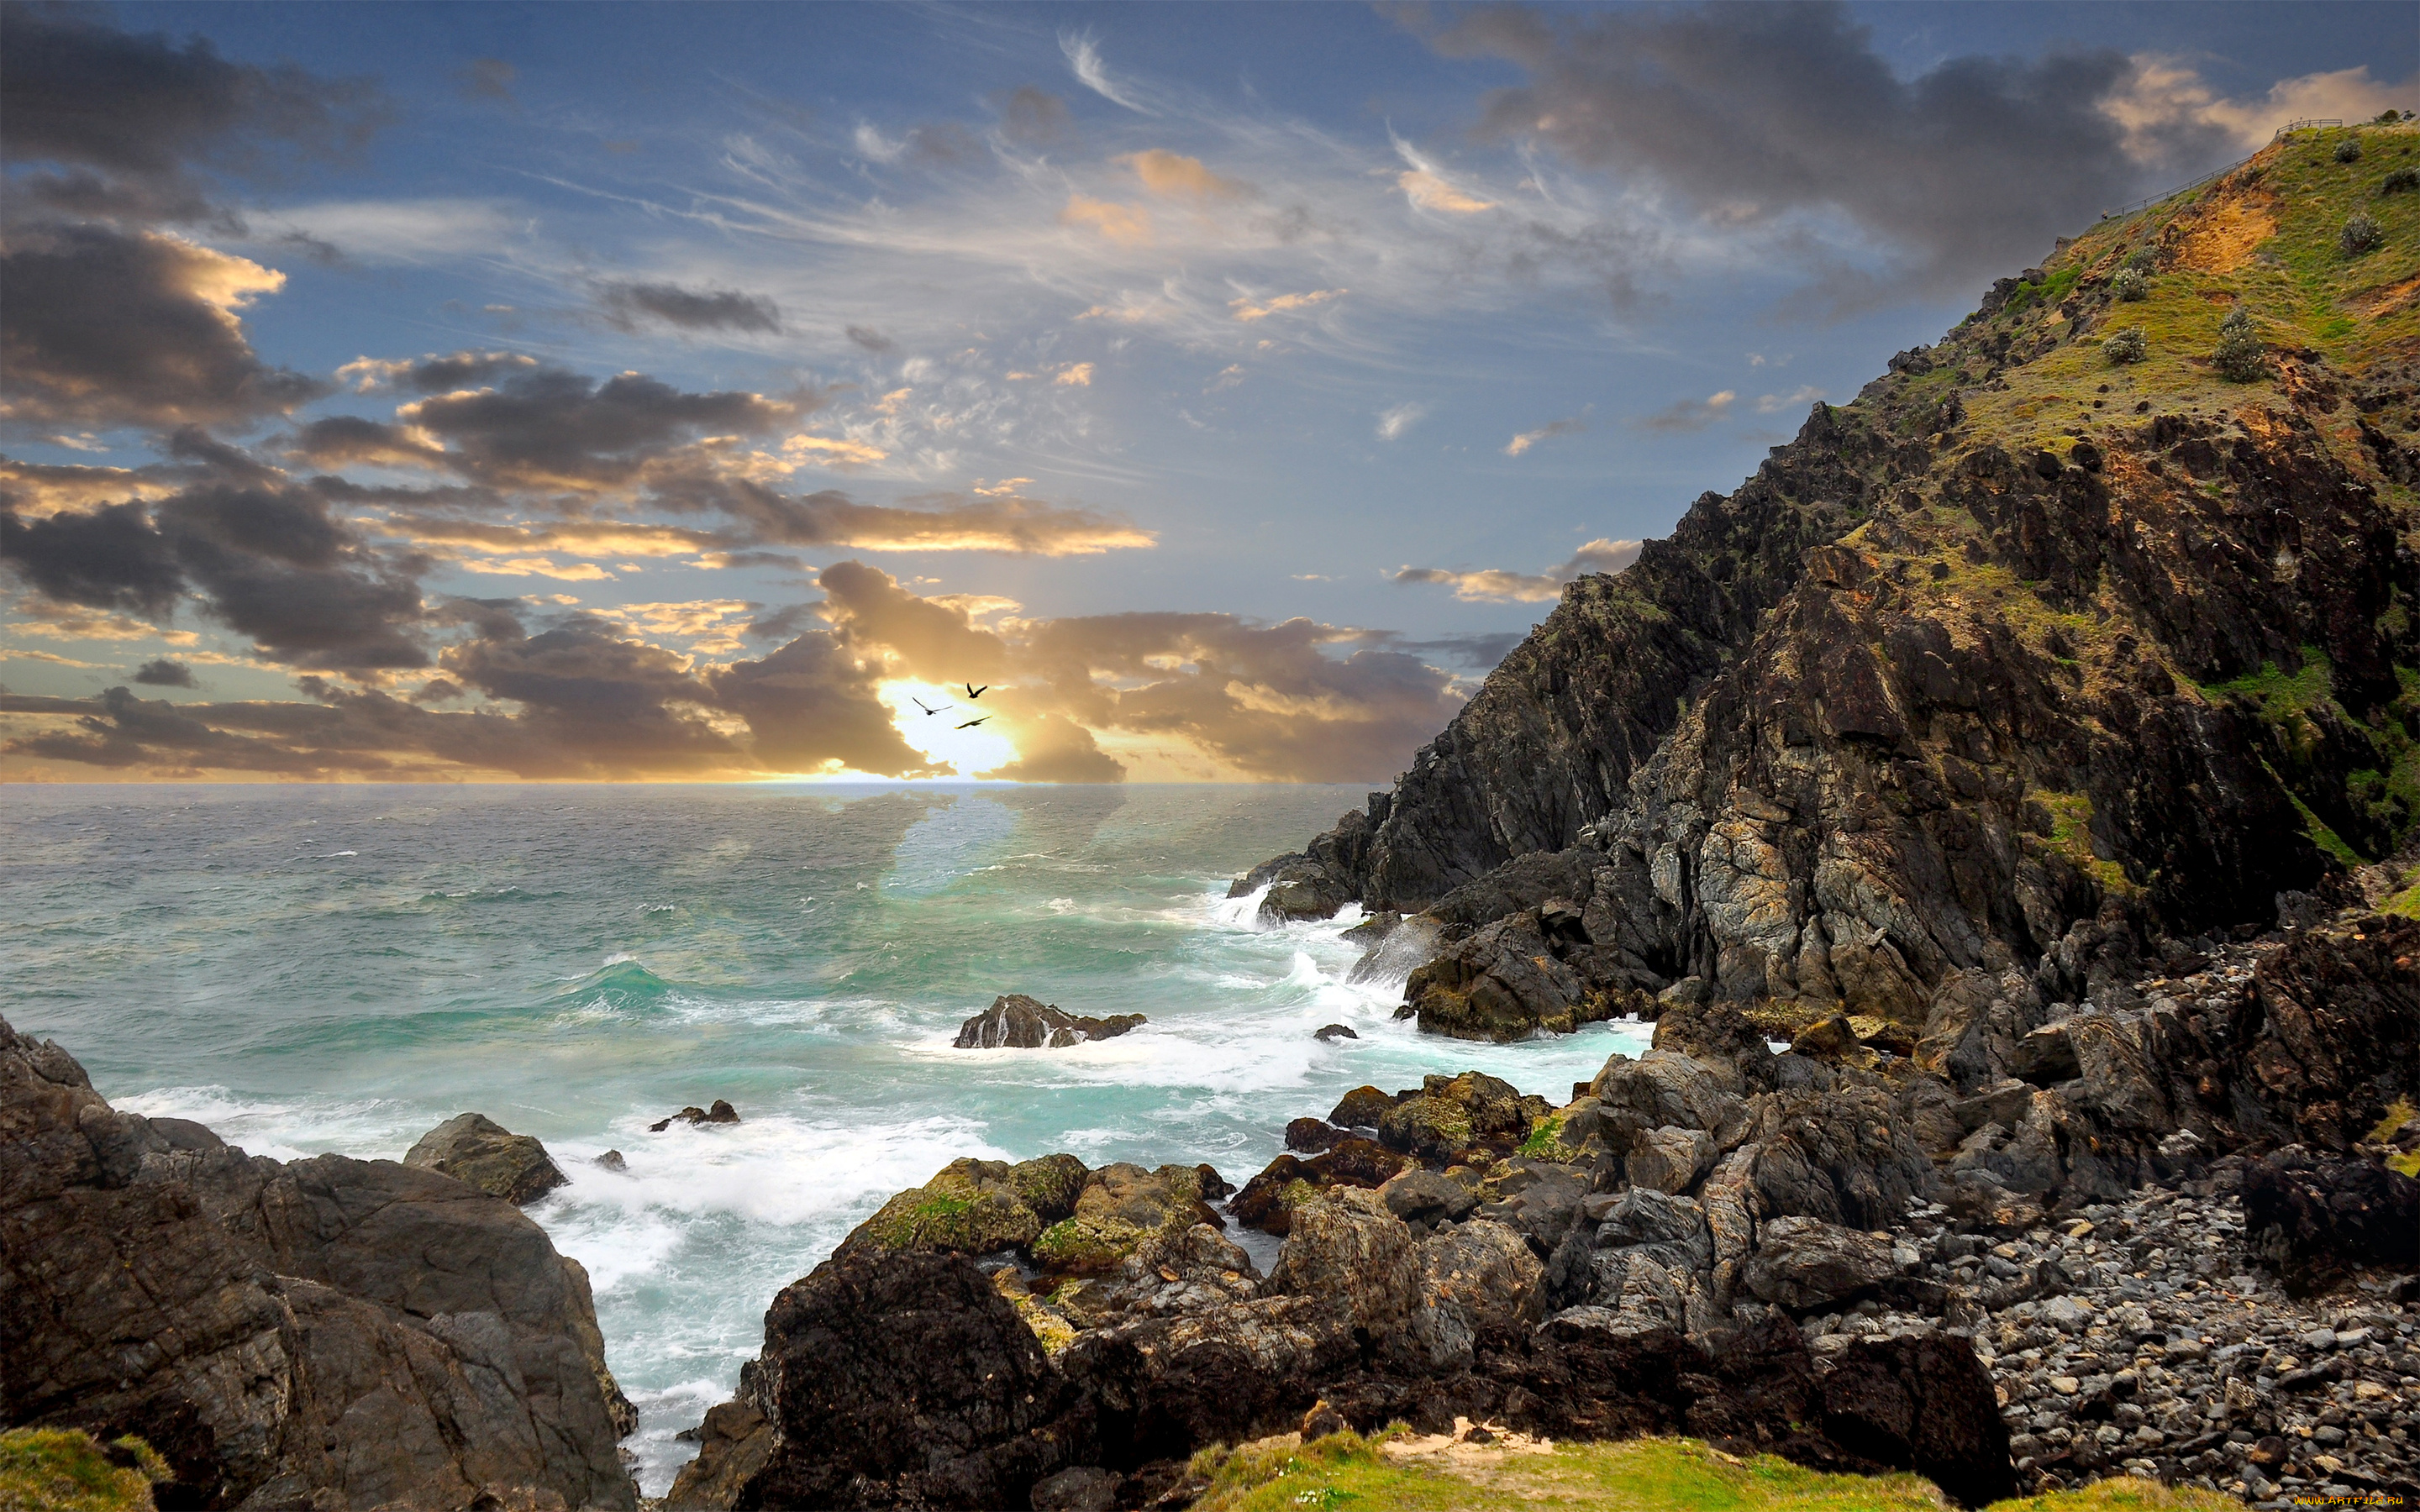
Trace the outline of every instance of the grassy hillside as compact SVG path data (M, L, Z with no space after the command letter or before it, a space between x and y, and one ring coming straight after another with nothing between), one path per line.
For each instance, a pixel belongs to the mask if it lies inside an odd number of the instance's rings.
M70 1430L18 1429L0 1432L0 1512L150 1512L155 1505L150 1488L156 1479L166 1479L166 1467L158 1455L139 1440L124 1437L106 1449L84 1432Z
M1398 1430L1368 1441L1345 1432L1301 1446L1291 1435L1233 1450L1207 1450L1195 1463L1211 1478L1211 1490L1196 1504L1197 1512L1298 1512L1302 1509L1347 1509L1351 1512L1936 1512L1949 1504L1931 1483L1912 1474L1871 1477L1824 1474L1767 1457L1740 1460L1691 1440L1642 1440L1613 1443L1478 1446L1420 1438ZM1991 1512L2225 1512L2242 1504L2212 1493L2166 1490L2154 1484L2122 1479L2074 1491L1999 1503Z

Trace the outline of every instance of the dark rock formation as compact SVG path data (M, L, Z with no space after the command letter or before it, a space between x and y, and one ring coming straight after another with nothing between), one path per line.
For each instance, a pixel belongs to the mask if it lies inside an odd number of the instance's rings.
M635 1506L636 1494L613 1445L630 1412L606 1369L585 1273L511 1204L435 1172L330 1155L288 1165L243 1154L196 1124L114 1112L64 1049L17 1036L0 1022L0 1424L80 1427L105 1440L132 1431L157 1446L177 1473L163 1501L202 1508L302 1503L459 1508L488 1498L502 1505Z
M1892 1243L1886 1239L1803 1217L1777 1217L1761 1226L1756 1252L1745 1270L1745 1285L1757 1296L1794 1313L1825 1310L1860 1298L1891 1278L1899 1269Z
M1019 993L998 997L989 1009L966 1020L953 1044L956 1048L1058 1048L1122 1035L1147 1021L1143 1014L1121 1014L1101 1018L1073 1015Z
M693 1126L736 1124L742 1121L733 1105L725 1100L716 1100L708 1109L692 1105L685 1107L676 1114L651 1124L648 1130L658 1133L665 1131L675 1121L685 1122Z
M2241 1185L2249 1249L2271 1265L2297 1295L2323 1290L2357 1269L2384 1266L2406 1271L2420 1268L2420 1181L2366 1158L2332 1159L2292 1147L2247 1166Z
M404 1157L405 1165L436 1171L516 1204L525 1204L566 1183L568 1180L535 1136L514 1134L479 1113L471 1111L442 1123L422 1137Z
M1357 1032L1348 1026L1341 1024L1328 1024L1314 1032L1314 1038L1324 1042L1339 1040L1356 1040L1359 1038Z
M715 1462L675 1488L674 1504L710 1504L708 1493L737 1478L740 1485L728 1505L749 1508L995 1508L1025 1505L1038 1480L1093 1459L1095 1440L1093 1407L1054 1367L1016 1312L966 1258L954 1255L911 1253L835 1257L781 1292L767 1314L765 1350L743 1369L737 1403L754 1414L725 1412ZM752 1458L757 1467L741 1476L737 1468Z
M1330 1141L1323 1152L1307 1161L1282 1154L1247 1182L1229 1203L1229 1213L1248 1227L1277 1235L1290 1233L1294 1208L1331 1188L1376 1189L1407 1165L1407 1157L1358 1136L1345 1136Z

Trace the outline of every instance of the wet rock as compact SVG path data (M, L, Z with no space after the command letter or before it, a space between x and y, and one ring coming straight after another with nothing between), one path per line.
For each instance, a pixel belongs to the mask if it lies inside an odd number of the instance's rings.
M649 1125L649 1132L659 1133L665 1131L675 1120L695 1126L737 1124L742 1120L731 1103L722 1100L716 1100L708 1109L692 1105L685 1107L676 1114Z
M710 1407L694 1436L700 1446L698 1455L679 1471L665 1498L667 1506L682 1509L717 1509L736 1506L741 1490L769 1459L777 1442L773 1427L764 1414L744 1401L731 1400Z
M510 1203L430 1170L329 1156L287 1164L247 1156L196 1126L113 1111L60 1046L23 1039L0 1022L0 1420L142 1435L165 1456L175 1478L158 1490L164 1504L232 1504L256 1492L368 1506L411 1496L458 1507L483 1492L530 1504L632 1508L637 1495L615 1454L616 1412L628 1412L606 1367L585 1273Z
M436 1171L515 1204L526 1204L568 1182L567 1179L535 1136L516 1135L477 1112L469 1112L449 1119L424 1134L404 1157L405 1165Z
M1327 1121L1340 1128L1366 1128L1374 1130L1388 1109L1393 1105L1394 1097L1373 1086L1362 1086L1345 1094L1329 1115Z
M1147 1022L1143 1014L1119 1014L1102 1018L1073 1015L1019 993L999 996L987 1010L967 1019L953 1042L954 1048L1058 1048L1120 1036Z
M1288 1149L1307 1153L1319 1153L1350 1134L1318 1119L1302 1118L1290 1120L1285 1129L1284 1143Z
M779 1294L767 1313L764 1350L743 1367L737 1399L762 1416L771 1431L762 1464L742 1483L736 1505L862 1508L908 1505L1001 1507L1026 1505L1036 1484L1063 1470L1097 1461L1092 1407L1052 1365L1024 1322L970 1261L954 1253L861 1253L831 1259Z
M1245 1184L1229 1204L1229 1211L1243 1226L1280 1236L1290 1232L1294 1208L1332 1187L1376 1189L1410 1164L1405 1156L1357 1136L1336 1140L1326 1151L1307 1161L1282 1154Z
M1563 1032L1609 1015L1610 1005L1590 991L1571 967L1557 958L1534 913L1522 913L1488 925L1412 972L1405 985L1405 1003L1415 1010L1420 1031L1463 1039L1511 1042L1542 1030Z
M1511 1149L1523 1141L1529 1133L1530 1110L1511 1085L1481 1072L1466 1072L1456 1076L1429 1075L1419 1091L1404 1094L1381 1115L1377 1125L1380 1143L1421 1160L1439 1164L1472 1149Z
M2273 1267L2301 1295L2322 1289L2359 1267L2381 1265L2403 1270L2420 1264L2420 1181L2365 1158L2333 1159L2291 1146L2245 1168L2242 1188L2249 1249Z
M592 1164L601 1169L617 1173L628 1173L628 1160L619 1149L610 1149L593 1159Z
M1323 1042L1326 1042L1338 1040L1357 1040L1359 1037L1356 1031L1348 1026L1341 1024L1329 1024L1315 1031L1314 1038Z
M1824 1308L1854 1299L1890 1279L1898 1270L1891 1241L1808 1218L1790 1216L1772 1219L1760 1226L1757 1248L1745 1272L1745 1286L1758 1297L1796 1313Z

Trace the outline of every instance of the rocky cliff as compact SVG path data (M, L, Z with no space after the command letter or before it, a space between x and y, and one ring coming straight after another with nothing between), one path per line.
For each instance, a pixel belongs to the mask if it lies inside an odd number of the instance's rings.
M477 1507L529 1509L634 1508L637 1490L619 1460L613 1388L585 1273L509 1202L434 1171L330 1155L288 1164L245 1154L194 1122L116 1112L58 1044L22 1038L0 1020L0 1425L83 1427L103 1442L132 1432L161 1451L175 1477L157 1490L160 1505L257 1512L374 1506L433 1512Z
M2420 563L2411 545L2420 512L2420 194L2380 193L2420 139L2408 125L2363 128L2365 156L2336 162L2337 131L2289 135L2210 186L2090 229L2040 268L2003 281L1937 346L1903 353L1850 405L1817 407L1799 434L1729 498L1707 494L1628 571L1581 579L1395 786L1293 859L1289 895L1430 914L1450 963L1414 985L1422 1026L1488 1038L1563 1026L1652 995L1715 995L1806 1018L1838 1008L1919 1026L1947 985L1977 972L2067 1003L2316 896L2320 912L2350 899L2349 873L2397 854L2420 810ZM2260 342L2257 363L2221 370L2222 320L2241 314ZM2388 227L2382 246L2348 253L2338 231L2357 208ZM1507 978L1550 956L1573 982L1528 988ZM1523 937L1465 948L1468 935L1524 911ZM1558 935L1537 911L1551 902L1569 918Z

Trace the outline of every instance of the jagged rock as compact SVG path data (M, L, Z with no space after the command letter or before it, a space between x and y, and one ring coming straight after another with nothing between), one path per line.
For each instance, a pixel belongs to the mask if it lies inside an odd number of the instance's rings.
M2027 1033L2017 1044L2009 1069L2011 1076L2040 1087L2052 1087L2081 1075L2081 1064L2069 1026L2063 1024L2040 1026Z
M1357 1032L1349 1026L1342 1024L1330 1024L1314 1032L1314 1038L1324 1043L1337 1040L1358 1040Z
M1694 1187L1712 1168L1718 1151L1714 1140L1702 1129L1668 1127L1645 1131L1636 1136L1625 1158L1624 1172L1631 1186L1665 1193L1683 1193Z
M1312 1154L1323 1151L1351 1135L1321 1119L1306 1118L1289 1120L1284 1133L1284 1143L1287 1149Z
M675 1114L650 1125L649 1132L662 1133L675 1121L686 1122L693 1126L736 1124L742 1121L730 1103L717 1099L708 1109L692 1105L685 1107Z
M406 1165L437 1171L515 1204L526 1204L568 1182L537 1138L514 1134L479 1113L469 1112L441 1123L416 1142L403 1159Z
M1854 1299L1888 1280L1898 1270L1890 1241L1809 1218L1786 1216L1771 1219L1760 1227L1756 1252L1745 1266L1746 1287L1761 1299L1795 1312L1824 1309Z
M1350 1137L1335 1140L1326 1150L1306 1162L1292 1155L1280 1155L1233 1196L1228 1210L1245 1227L1278 1235L1289 1234L1294 1208L1332 1187L1376 1189L1406 1167L1406 1157L1363 1138Z
M628 1173L628 1160L619 1149L610 1149L594 1158L591 1164L601 1169L616 1173Z
M2297 1295L2313 1293L2341 1279L2354 1267L2380 1265L2407 1270L2420 1265L2420 1181L2366 1158L2333 1159L2291 1146L2245 1168L2242 1187L2248 1247L2276 1270Z
M1466 1369L1481 1346L1501 1350L1514 1345L1544 1316L1544 1267L1521 1235L1502 1225L1482 1219L1456 1224L1419 1242L1420 1294L1408 1324L1416 1353L1433 1371Z
M837 1256L780 1293L767 1313L764 1350L742 1367L737 1400L761 1416L770 1432L760 1465L743 1478L733 1505L865 1508L910 1505L992 1507L1026 1505L1035 1483L1065 1468L1097 1462L1094 1410L1047 1358L1017 1313L962 1255L913 1252Z
M1020 993L999 996L987 1010L967 1019L953 1042L954 1048L1059 1048L1120 1036L1148 1021L1142 1014L1119 1014L1102 1018L1073 1015Z
M1650 1127L1670 1126L1714 1132L1742 1112L1741 1075L1729 1062L1704 1060L1670 1050L1652 1049L1637 1061L1618 1054L1610 1057L1590 1085L1590 1092L1606 1109L1627 1109Z
M1202 1201L1201 1173L1194 1167L1166 1165L1155 1170L1119 1162L1090 1172L1070 1212L1028 1242L1035 1263L1056 1273L1091 1273L1109 1270L1151 1236L1182 1231L1201 1223L1216 1228L1224 1224Z
M1481 1187L1480 1215L1519 1232L1541 1257L1552 1256L1579 1220L1582 1203L1589 1194L1589 1181L1581 1172L1569 1165L1515 1156L1491 1166Z
M1978 1506L2014 1495L2019 1489L2010 1463L2009 1432L1994 1401L1992 1379L1965 1342L1936 1336L1858 1342L1841 1356L1823 1381L1823 1420L1825 1435L1854 1455L1885 1464L1905 1466L1926 1475L1964 1506Z
M23 1039L0 1023L0 1424L85 1427L107 1439L132 1431L154 1443L175 1473L159 1494L173 1504L231 1505L256 1493L370 1506L402 1500L462 1507L484 1494L509 1504L633 1508L637 1495L615 1453L616 1410L628 1411L606 1370L585 1275L511 1204L433 1171L329 1155L289 1164L246 1156L196 1124L115 1112L60 1046Z
M1651 1043L1652 1051L1683 1056L1709 1066L1731 1068L1742 1084L1730 1089L1771 1089L1773 1055L1765 1034L1728 1002L1678 1005L1658 1016Z
M1407 1166L1376 1189L1390 1212L1411 1224L1460 1223L1478 1205L1479 1196L1475 1187L1419 1166Z
M730 1400L709 1408L696 1435L700 1446L698 1456L680 1469L664 1500L667 1506L681 1512L735 1507L745 1486L765 1465L777 1444L773 1427L764 1414L744 1401Z
M1511 1041L1539 1031L1569 1032L1579 1025L1610 1016L1610 1006L1601 995L1591 993L1569 966L1556 957L1534 913L1523 913L1491 923L1411 973L1405 987L1405 1003L1415 1010L1421 1031L1463 1039Z

